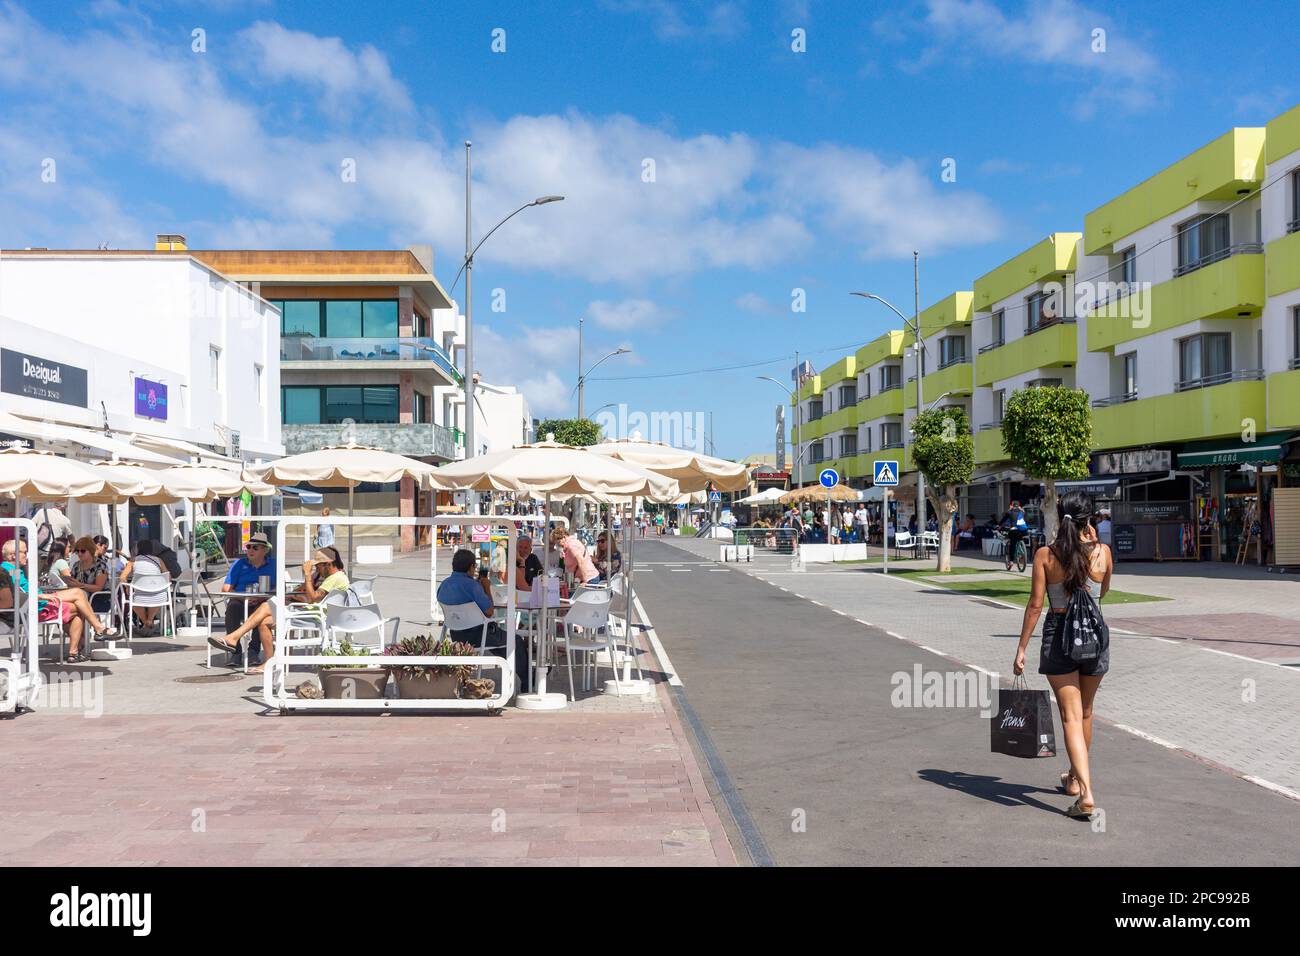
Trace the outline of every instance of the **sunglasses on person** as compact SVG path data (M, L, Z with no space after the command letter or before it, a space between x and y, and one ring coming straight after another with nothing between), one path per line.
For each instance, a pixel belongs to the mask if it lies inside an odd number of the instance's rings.
M249 551L260 550L266 550L267 545L257 544L255 543L247 545L245 550Z

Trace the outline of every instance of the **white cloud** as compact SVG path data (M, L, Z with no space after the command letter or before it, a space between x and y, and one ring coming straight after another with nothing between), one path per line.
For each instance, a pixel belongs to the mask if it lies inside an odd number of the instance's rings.
M755 314L774 314L781 312L779 308L759 294L751 291L743 294L735 300L735 305L742 310Z
M932 44L905 67L918 72L955 56L983 70L995 66L997 70L1054 68L1087 81L1076 103L1076 111L1086 118L1109 106L1133 112L1151 108L1157 103L1156 90L1165 71L1156 56L1145 47L1142 40L1109 17L1073 0L1029 0L1019 14L1009 13L988 0L927 0L925 17L910 24L903 18L883 18L876 23L877 34L894 39L921 32ZM1104 49L1098 49L1099 31L1104 31Z
M368 43L352 51L337 37L323 37L302 31L290 30L275 22L259 21L238 34L238 40L246 46L251 57L246 65L259 78L312 85L321 88L326 95L329 109L350 112L362 106L363 101L374 98L395 109L410 110L413 104L406 88L394 77L385 56Z
M659 311L655 303L647 299L629 299L616 302L596 300L587 305L587 313L596 324L604 328L617 331L626 331L636 329L648 329L658 324L660 317Z
M606 6L618 12L645 14L649 18L652 31L662 40L733 38L744 32L746 25L744 14L740 5L734 2L722 2L713 6L700 22L688 20L682 4L671 0L607 0Z

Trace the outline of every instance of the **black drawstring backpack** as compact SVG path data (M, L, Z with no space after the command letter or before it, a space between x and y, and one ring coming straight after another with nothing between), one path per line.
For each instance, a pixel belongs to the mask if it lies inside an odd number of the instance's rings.
M1067 608L1059 639L1063 656L1075 662L1097 660L1109 645L1109 630L1096 601L1086 586L1076 589Z

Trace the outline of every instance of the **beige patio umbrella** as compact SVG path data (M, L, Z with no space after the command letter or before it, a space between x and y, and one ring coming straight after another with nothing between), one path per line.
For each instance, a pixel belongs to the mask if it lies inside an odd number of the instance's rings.
M91 465L49 452L18 448L0 449L0 493L21 498L44 501L71 498L78 498L112 493L113 483L111 476L99 472Z
M427 474L428 486L446 490L505 491L528 492L544 496L544 527L549 529L552 495L577 495L607 498L644 496L662 500L675 498L682 492L676 480L627 462L583 448L559 444L549 439L544 442L516 447L441 466ZM567 705L564 694L547 694L546 660L539 653L534 680L536 694L519 694L516 705L524 709L558 709ZM549 613L543 601L539 634L549 634ZM548 546L544 551L544 581L550 570L550 550Z
M591 446L590 452L620 459L677 480L681 492L686 493L705 490L711 485L716 490L730 492L743 490L748 486L749 470L746 465L672 446L664 443L641 441L635 435L630 439L614 440Z
M249 468L247 472L258 480L277 486L291 486L305 483L318 487L348 489L348 516L353 516L354 488L361 483L392 483L408 477L420 484L435 466L377 448L349 443L276 459L268 464ZM350 568L354 557L352 525L348 525L348 564Z

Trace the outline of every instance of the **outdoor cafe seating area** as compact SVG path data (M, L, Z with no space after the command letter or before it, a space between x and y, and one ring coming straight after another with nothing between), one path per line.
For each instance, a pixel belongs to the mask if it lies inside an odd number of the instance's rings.
M17 499L17 513L47 518L50 510L72 501L102 504L106 527L70 529L69 544L98 535L95 555L78 555L79 564L110 571L97 590L70 578L44 530L30 518L0 519L0 536L13 539L0 616L0 713L35 709L44 674L87 663L108 681L133 667L150 674L163 660L174 684L261 675L259 705L285 713L295 710L499 711L504 708L556 710L593 697L634 700L652 693L634 598L634 516L638 501L671 502L717 481L744 482L744 467L648 443L612 442L605 448L580 449L544 442L440 467L352 444L233 470L195 465L155 468L118 462L90 463L46 452L10 449L0 452L0 493ZM247 492L269 503L281 487L345 487L406 477L428 488L491 493L494 511L424 517L283 515L279 508L233 517L209 513L216 496ZM401 555L389 544L353 539L354 526L369 528L404 525L455 527L464 552L436 547ZM115 523L128 500L173 508L176 538L144 548ZM246 553L234 558L199 538L224 523L235 523ZM597 576L585 557L598 529L614 544ZM593 527L572 531L564 510L589 516ZM659 471L628 460L638 455L659 461ZM525 586L523 546L532 552Z

